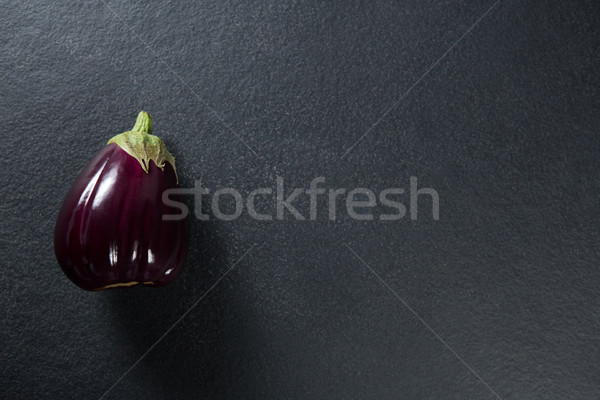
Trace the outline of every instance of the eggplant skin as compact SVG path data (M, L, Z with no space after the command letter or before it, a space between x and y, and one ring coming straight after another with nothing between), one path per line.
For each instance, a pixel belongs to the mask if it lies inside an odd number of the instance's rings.
M84 168L67 194L57 218L54 234L54 247L57 260L67 277L78 286L86 290L98 290L116 287L127 287L143 284L149 286L163 286L174 280L180 273L185 259L187 247L187 229L185 221L163 221L162 215L175 213L161 201L163 191L177 186L176 174L170 163L166 163L161 171L151 160L145 173L139 162L115 143L111 143L101 150Z

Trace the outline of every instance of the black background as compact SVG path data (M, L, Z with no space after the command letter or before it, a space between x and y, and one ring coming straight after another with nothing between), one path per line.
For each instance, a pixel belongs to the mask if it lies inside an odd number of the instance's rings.
M139 399L338 399L596 399L600 397L599 150L600 103L599 6L595 1L501 1L470 31L471 26L493 6L491 1L321 2L118 2L3 2L0 13L0 114L2 135L0 229L1 270L0 397L11 399ZM246 213L232 222L190 220L190 248L186 269L178 281L165 288L83 292L65 278L53 257L53 225L63 197L79 170L112 136L130 128L141 109L152 113L155 132L176 156L182 186L191 187L196 179L212 190L231 186L243 194L260 187L275 187L276 176L284 178L286 188L307 188L313 178L326 177L325 188L408 188L411 175L440 194L440 221L433 221L427 197L421 201L418 221L354 221L344 214L329 222L323 201L316 221L254 221ZM195 302L199 302L132 370L122 376ZM201 298L233 264L235 268ZM379 120L345 157L341 156ZM306 201L297 205L307 217Z

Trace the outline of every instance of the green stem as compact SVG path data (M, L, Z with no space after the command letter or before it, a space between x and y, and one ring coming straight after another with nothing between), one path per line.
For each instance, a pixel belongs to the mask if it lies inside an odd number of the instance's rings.
M134 126L131 131L139 132L148 133L146 134L151 134L152 130L152 119L150 115L146 112L145 111L141 111L138 115Z

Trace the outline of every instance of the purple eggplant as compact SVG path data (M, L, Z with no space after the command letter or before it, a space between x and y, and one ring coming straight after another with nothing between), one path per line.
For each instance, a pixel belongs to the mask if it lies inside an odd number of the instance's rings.
M112 138L108 143L82 170L66 196L56 222L54 236L54 247L57 260L67 277L84 290L98 290L120 287L130 287L140 284L154 287L163 286L174 280L180 273L185 259L187 244L187 233L185 220L163 220L163 215L175 213L161 201L163 192L178 185L174 158L167 150L162 140L151 134L152 121L149 114L141 111L133 129Z

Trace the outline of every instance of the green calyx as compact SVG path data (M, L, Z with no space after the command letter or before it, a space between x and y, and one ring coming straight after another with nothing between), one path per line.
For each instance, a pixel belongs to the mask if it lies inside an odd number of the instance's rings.
M167 150L162 140L156 136L151 135L152 129L152 118L147 112L141 111L138 116L135 124L131 131L128 131L115 136L109 140L107 144L115 143L139 162L143 170L147 173L149 172L150 160L154 161L155 165L163 171L166 162L171 164L178 180L175 165L175 160L171 153Z

